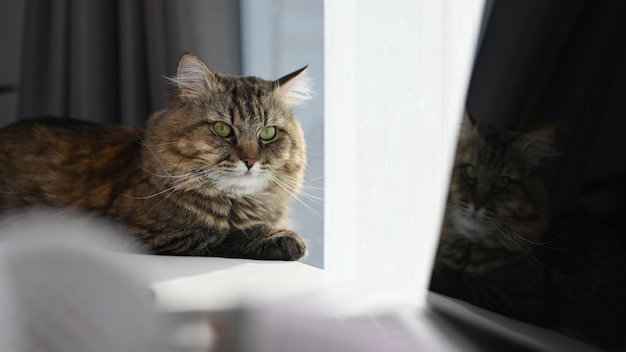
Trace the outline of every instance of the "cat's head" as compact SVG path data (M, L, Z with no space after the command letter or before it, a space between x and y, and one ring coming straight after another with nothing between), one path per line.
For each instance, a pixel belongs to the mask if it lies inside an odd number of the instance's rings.
M160 176L178 189L225 193L237 196L245 196L273 190L290 193L298 191L306 163L305 143L302 130L292 111L292 107L310 98L309 82L304 74L306 67L273 81L252 77L239 77L224 75L211 71L194 55L185 53L180 60L176 77L170 79L177 85L177 95L166 111L157 114L149 120L144 144L150 149L151 172Z
M464 119L459 141L448 199L447 220L451 222L455 232L467 238L485 242L494 241L499 245L514 247L525 241L537 241L545 228L547 221L547 197L541 181L536 171L542 159L551 152L552 130L546 129L532 131L524 134L501 130L489 125L473 123L467 114Z

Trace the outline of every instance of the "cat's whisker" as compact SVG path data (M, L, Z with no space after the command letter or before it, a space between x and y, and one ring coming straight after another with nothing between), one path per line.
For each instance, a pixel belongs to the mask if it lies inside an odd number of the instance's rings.
M318 205L323 206L324 202L323 198L315 195L308 192L309 190L314 191L316 190L314 189L312 190L306 187L301 187L297 193L300 196L309 200Z
M319 177L310 179L304 179L304 182L317 182L325 179L324 175ZM286 178L291 179L295 182L300 182L295 177L285 174L283 174L282 177Z
M157 162L166 175L171 176L172 176L167 170L163 163L156 153L154 151L150 145L145 143L143 140L140 140L140 144L141 144L146 147L146 148L151 154Z
M545 269L550 273L556 277L567 278L576 278L575 276L569 275L565 275L556 271L551 267L545 264L530 250L524 246L525 245L520 244L520 247L522 251L526 256L530 260L535 262Z
M155 193L147 196L143 196L139 197L126 194L122 193L118 193L118 195L135 200L145 200L160 196L161 195L169 192L175 187L173 187Z
M518 247L525 256L530 260L538 264L549 272L553 275L564 278L573 278L573 276L565 275L555 271L553 268L544 263L535 255L534 251L527 247L528 244L536 245L543 248L550 249L558 249L560 248L544 246L537 242L532 241L528 239L521 234L517 232L513 231L514 232L508 231L514 235L511 239L518 244ZM520 239L522 240L520 243Z
M139 197L120 193L120 195L129 198L137 200L145 200L160 196L164 194L168 194L165 198L169 197L174 193L181 190L181 188L190 184L196 182L202 178L202 175L192 172L187 174L174 176L177 180L177 181L182 180L182 181L172 184L172 186L163 190L147 196L143 196ZM159 178L161 176L155 175Z
M310 194L300 191L298 194L298 198L303 198L309 200L314 204L319 206L323 206L323 199L320 198Z
M305 185L301 185L298 195L308 199L314 203L318 205L323 206L323 198L314 195L307 192L306 190L319 190ZM280 179L283 183L291 182L287 185L292 189L297 188L298 183L295 179L287 177L282 177L287 175L284 175L274 172L272 172L275 178Z
M202 170L195 170L185 175L187 179L180 179L182 180L177 179L174 185L177 191L184 190L182 189L189 185L195 183L203 183L202 180L206 179L206 171Z
M502 228L503 233L507 233L512 234L511 240L517 244L517 248L519 248L524 255L531 261L535 262L541 266L551 272L551 269L546 265L535 255L533 250L527 247L529 244L534 246L538 244L537 243L528 239L524 236L516 231L512 231L504 226L502 225L496 225L496 227Z
M527 258L532 262L534 261L534 262L538 264L545 269L554 274L556 274L552 269L541 261L532 251L527 248L523 246L520 246L520 247Z
M182 191L184 187L190 184L198 182L204 178L204 173L195 173L197 174L190 173L188 179L184 181L174 185L165 191L170 191L166 195L159 200L152 208L153 209L159 205L170 197L178 192ZM164 192L158 192L162 194Z
M319 197L301 190L299 194L312 201L316 204L322 206L324 205L324 199L321 197Z
M311 190L315 191L324 190L324 188L322 187L317 187L311 186L304 184L300 187L303 189Z
M297 193L293 191L293 190L282 183L280 179L278 174L274 173L276 177L272 179L272 182L279 187L284 190L289 194L297 201L310 211L313 214L321 218L323 218L323 216L312 207L304 202L298 195Z
M539 242L529 239L523 235L519 233L514 231L510 231L514 236L514 237L532 245L548 249L558 249L560 248L549 246L547 245L555 240L552 239L548 240Z
M142 170L147 173L153 176L161 178L175 178L173 179L180 178L186 178L198 171L193 171L186 174L176 175L167 174L165 175L158 174L146 169L147 168L141 167Z

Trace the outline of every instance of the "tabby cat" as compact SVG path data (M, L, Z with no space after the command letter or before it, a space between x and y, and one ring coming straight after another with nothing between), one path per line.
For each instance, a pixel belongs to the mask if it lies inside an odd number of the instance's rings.
M626 265L626 255L612 236L609 226L591 223L583 218L574 219L549 209L549 200L538 173L538 167L542 159L554 153L551 147L553 131L547 128L523 134L497 129L492 126L473 122L466 113L463 123L453 169L443 226L431 281L432 290L513 318L550 328L568 336L611 350L625 350L626 339L623 320L626 315L626 274L622 268Z
M547 130L540 130L522 134L501 130L486 124L474 124L466 114L464 119L453 169L443 227L430 289L515 318L535 323L545 322L548 273L543 265L540 252L542 237L548 225L548 198L536 171L541 160L550 150L551 133Z
M63 118L46 118L21 121L0 130L0 211L37 206L47 206L76 209L109 217L135 235L146 249L159 254L233 257L274 260L296 260L307 254L307 245L299 235L287 228L288 203L300 188L306 162L304 134L291 109L309 98L309 86L303 68L272 82L255 77L235 77L212 72L194 54L184 54L180 60L176 77L177 93L167 108L151 116L145 129L114 125L104 125Z

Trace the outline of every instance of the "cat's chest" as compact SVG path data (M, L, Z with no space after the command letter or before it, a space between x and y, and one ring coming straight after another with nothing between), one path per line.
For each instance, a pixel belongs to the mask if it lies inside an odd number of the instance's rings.
M210 197L199 196L191 194L189 198L182 200L182 205L191 210L194 216L208 227L214 228L229 229L235 228L244 229L262 225L278 224L283 222L285 215L285 205L283 200L271 194L260 194L253 196L237 196L221 195Z
M231 227L240 228L247 228L258 225L262 225L276 222L283 216L283 206L279 201L268 197L257 198L253 197L243 197L239 198L229 199L230 203L227 219Z
M466 247L464 268L468 272L474 274L481 275L485 273L493 271L506 266L511 257L503 256L499 253L495 253L491 250L486 249L478 246L471 246L467 248Z

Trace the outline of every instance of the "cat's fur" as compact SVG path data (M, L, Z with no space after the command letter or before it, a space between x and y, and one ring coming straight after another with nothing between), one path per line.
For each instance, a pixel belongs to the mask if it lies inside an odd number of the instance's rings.
M547 273L541 261L538 250L548 223L549 202L541 181L536 171L540 161L550 149L550 132L538 131L521 134L497 129L489 125L473 123L466 114L460 136L449 192L443 227L431 284L433 290L518 319L536 323L542 322L546 319L544 306L547 293Z
M185 53L180 60L177 75L172 81L177 85L177 94L166 109L151 116L145 129L97 124L69 119L52 118L21 121L0 130L0 211L40 205L78 209L112 218L138 237L150 251L161 254L216 256L262 259L297 260L307 253L307 245L301 237L287 228L288 203L300 188L306 163L305 144L302 130L291 110L293 106L307 100L310 94L303 68L273 82L254 77L233 77L212 72L194 55ZM276 134L265 140L260 137L261 129L272 127ZM223 137L217 133L229 131L215 122L227 123L231 131Z
M626 257L613 237L608 225L588 224L584 219L567 218L550 210L548 197L538 173L538 167L543 157L554 154L551 143L554 131L548 128L523 134L502 130L480 123L475 124L465 115L457 149L441 236L430 286L432 290L517 319L547 327L580 340L613 350L623 350L626 343L623 320L626 315L626 274L623 270ZM503 176L511 179L498 184ZM472 165L473 169L468 173L467 165Z
M550 227L547 254L544 262L550 269L550 287L552 295L552 316L547 326L564 334L589 343L614 351L626 351L626 324L624 320L626 316L626 253L616 236L622 233L620 223L616 228L611 224L589 221L584 213L575 215L553 214L556 219Z

